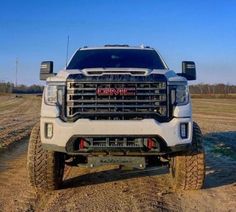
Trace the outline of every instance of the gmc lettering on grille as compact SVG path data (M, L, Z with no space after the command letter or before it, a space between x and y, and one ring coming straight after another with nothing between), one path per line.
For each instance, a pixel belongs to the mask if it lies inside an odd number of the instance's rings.
M135 95L135 88L97 88L96 93L98 95L110 96L127 95Z

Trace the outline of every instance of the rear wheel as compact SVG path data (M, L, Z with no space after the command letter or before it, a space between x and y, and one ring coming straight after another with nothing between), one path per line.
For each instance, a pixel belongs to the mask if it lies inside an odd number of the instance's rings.
M175 156L171 158L170 168L171 174L174 184L175 189L180 190L194 190L201 189L203 185L205 176L205 156L204 149L202 141L202 135L201 131L199 127L196 123L193 123L193 130L192 149L187 152L182 153Z
M52 190L59 188L62 182L64 170L64 157L63 153L55 152L51 152L43 149L40 137L40 129L39 124L36 124L32 130L30 138L28 147L27 166L29 179L30 183L35 189Z

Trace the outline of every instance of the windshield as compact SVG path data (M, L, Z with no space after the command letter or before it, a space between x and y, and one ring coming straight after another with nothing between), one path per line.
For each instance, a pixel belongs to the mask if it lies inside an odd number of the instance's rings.
M76 69L97 68L136 68L159 69L165 69L165 66L159 56L155 50L135 49L90 49L86 50L78 50L72 59L66 69Z

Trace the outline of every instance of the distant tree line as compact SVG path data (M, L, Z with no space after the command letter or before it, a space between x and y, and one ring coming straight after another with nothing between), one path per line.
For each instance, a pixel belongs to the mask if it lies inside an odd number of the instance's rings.
M231 94L236 93L236 85L222 84L223 83L215 84L206 84L200 83L202 84L191 85L190 88L190 93L193 94L211 94L209 95L216 94Z
M12 92L14 85L14 84L7 82L8 83L0 82L0 93L12 93Z
M15 86L14 84L9 82L5 83L6 82L0 82L0 93L10 93L27 94L32 94L36 93L38 94L43 92L43 86L35 85L25 86L27 85L19 85Z
M193 94L231 94L236 93L236 85L222 84L206 84L200 83L202 84L191 85L190 88L190 93ZM16 86L12 83L8 82L0 82L0 93L42 93L43 91L43 86L35 85L25 86L27 85L20 85Z

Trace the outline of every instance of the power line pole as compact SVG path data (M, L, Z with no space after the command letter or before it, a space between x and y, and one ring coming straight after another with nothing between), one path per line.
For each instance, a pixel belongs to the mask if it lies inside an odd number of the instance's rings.
M18 58L16 58L16 71L15 69L16 73L15 73L16 75L15 78L16 76L15 81L15 87L17 87L18 75Z
M66 66L67 68L68 58L69 44L69 38L70 40L69 34L67 38L67 42L66 55Z

